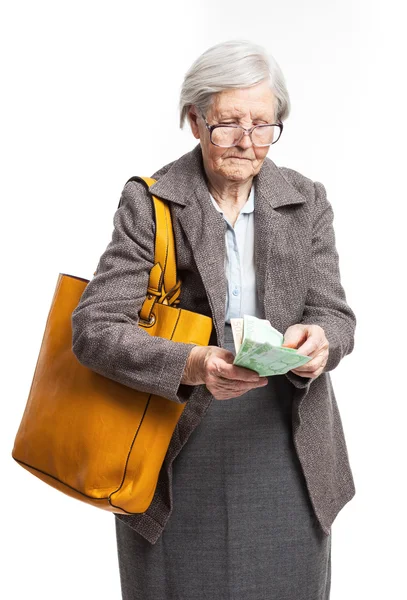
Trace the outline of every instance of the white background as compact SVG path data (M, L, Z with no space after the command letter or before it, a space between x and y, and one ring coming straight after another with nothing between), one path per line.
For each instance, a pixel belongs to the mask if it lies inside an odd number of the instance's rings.
M333 206L342 280L348 301L358 318L355 348L331 375L341 413L357 490L355 498L342 510L333 525L332 600L400 598L405 595L406 522L403 489L405 474L405 360L401 357L406 337L405 265L406 213L405 47L401 3L362 0L288 0L284 2L200 1L156 2L148 6L134 1L15 1L0 11L0 38L2 62L1 125L2 362L2 491L1 532L4 572L1 582L7 599L120 598L113 516L65 496L25 472L11 457L13 442L25 406L53 292L60 271L90 279L110 238L114 215L124 183L133 174L151 175L156 169L191 149L196 143L190 132L178 128L177 102L183 76L195 58L214 43L241 37L263 44L284 70L293 108L280 142L268 152L273 161L324 183Z

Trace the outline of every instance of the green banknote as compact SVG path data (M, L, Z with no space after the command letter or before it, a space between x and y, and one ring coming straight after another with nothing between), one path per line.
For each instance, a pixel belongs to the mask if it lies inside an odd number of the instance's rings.
M311 357L300 354L296 349L281 347L285 337L272 326L268 320L259 318L245 314L243 319L230 318L236 353L233 364L245 367L255 371L261 376L270 376L284 374L290 370L301 366L310 361Z

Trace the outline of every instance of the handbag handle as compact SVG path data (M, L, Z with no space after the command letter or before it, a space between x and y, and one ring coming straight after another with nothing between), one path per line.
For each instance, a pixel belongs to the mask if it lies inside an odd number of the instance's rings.
M181 280L177 280L175 246L171 215L168 204L156 196L152 195L154 207L156 227L155 240L154 265L150 271L146 298L140 311L140 323L144 326L153 326L155 318L152 312L156 302L164 304L176 306L180 300L181 286ZM143 183L147 189L157 181L152 178L134 176L127 181L138 181ZM121 199L118 206L120 208Z

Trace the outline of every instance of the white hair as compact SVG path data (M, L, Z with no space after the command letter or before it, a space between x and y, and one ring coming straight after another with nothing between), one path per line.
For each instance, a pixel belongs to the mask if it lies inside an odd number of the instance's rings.
M180 96L180 127L183 127L189 109L193 104L205 115L211 104L214 94L233 88L244 88L253 86L265 80L269 80L271 89L275 98L275 104L274 108L276 120L285 120L290 112L290 101L283 73L273 56L266 53L263 47L246 40L231 40L216 45L210 48L197 58L185 75Z

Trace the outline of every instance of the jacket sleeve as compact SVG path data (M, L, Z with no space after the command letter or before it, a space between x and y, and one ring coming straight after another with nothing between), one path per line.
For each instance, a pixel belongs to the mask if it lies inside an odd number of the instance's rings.
M335 243L335 235L333 225L334 214L323 184L319 182L314 182L315 198L313 217L312 253L310 266L309 285L301 323L316 324L323 328L329 344L329 353L324 372L332 371L339 363L343 357L350 353L354 347L354 338L356 323L356 317L346 300L346 296L340 280L339 258ZM290 372L286 374L296 387L304 387L311 382L313 378L305 378Z
M100 258L95 275L87 285L72 315L72 350L80 363L98 373L137 390L161 396L179 403L185 402L191 394L191 386L179 385L190 351L196 344L176 342L150 335L138 326L139 312L146 296L150 270L154 264L155 225L153 202L141 183L128 182L123 189L121 203L113 218L114 228L111 241Z

